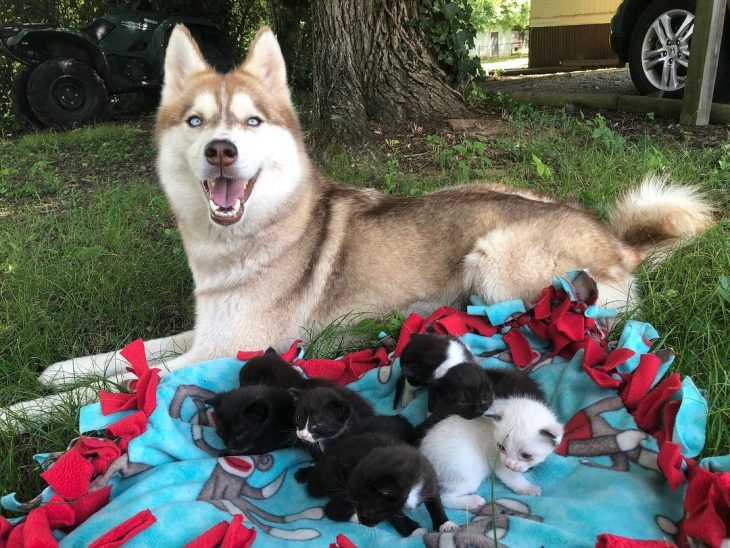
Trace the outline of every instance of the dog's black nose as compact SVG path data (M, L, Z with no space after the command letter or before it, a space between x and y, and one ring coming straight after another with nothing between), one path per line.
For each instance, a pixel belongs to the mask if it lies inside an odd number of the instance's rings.
M220 167L230 166L236 159L237 155L237 148L230 140L213 140L206 146L204 154L208 162L212 165Z

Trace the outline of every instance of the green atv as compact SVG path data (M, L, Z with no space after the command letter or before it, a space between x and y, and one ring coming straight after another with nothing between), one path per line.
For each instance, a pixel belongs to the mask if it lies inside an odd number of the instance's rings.
M204 56L217 70L228 71L232 64L220 51L217 45L221 30L208 19L182 16L169 16L150 10L148 2L139 2L138 8L105 15L80 30L65 29L51 24L27 24L12 26L0 26L0 52L25 65L16 76L12 89L14 109L21 115L32 122L48 126L66 128L89 123L102 117L108 105L108 96L131 91L143 91L150 98L158 98L163 75L165 49L173 27L179 23L185 24L197 40Z

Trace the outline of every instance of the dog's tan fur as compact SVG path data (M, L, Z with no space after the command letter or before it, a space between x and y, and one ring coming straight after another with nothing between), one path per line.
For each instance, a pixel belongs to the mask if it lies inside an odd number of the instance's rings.
M619 202L610 224L601 223L593 212L526 191L500 185L470 184L411 198L387 196L372 190L347 187L328 178L314 166L306 152L299 123L290 100L281 52L271 30L261 29L244 64L227 75L216 74L205 62L187 30L177 27L171 38L166 61L166 80L157 122L160 178L175 214L195 283L196 317L191 350L167 365L173 369L211 358L233 355L239 349L284 348L306 328L320 328L350 311L380 314L417 309L425 312L443 304L458 305L474 292L488 302L518 298L530 301L556 276L573 269L588 268L598 282L600 298L622 307L631 296L631 273L659 240L675 244L678 239L700 233L711 224L711 209L701 195L685 188L648 183ZM240 221L226 227L213 222L198 170L208 169L202 157L204 144L219 137L233 140L240 151L241 176L256 180ZM46 380L57 380L72 367L67 361L46 372ZM200 128L186 127L191 113L205 120ZM264 121L255 129L245 125L252 115ZM641 200L659 203L657 208L645 207Z

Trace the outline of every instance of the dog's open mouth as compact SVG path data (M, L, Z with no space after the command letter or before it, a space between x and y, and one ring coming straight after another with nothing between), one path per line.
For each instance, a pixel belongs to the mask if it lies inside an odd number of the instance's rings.
M249 180L237 178L220 177L213 179L207 179L203 181L203 187L208 198L211 219L215 222L222 225L230 225L239 221L244 213L245 205L252 192L260 171L259 169Z

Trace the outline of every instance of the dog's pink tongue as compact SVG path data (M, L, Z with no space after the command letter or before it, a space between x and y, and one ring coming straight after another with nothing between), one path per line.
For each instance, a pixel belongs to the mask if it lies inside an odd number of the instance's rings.
M217 178L214 182L210 193L212 201L219 207L228 208L232 208L235 204L237 200L241 198L245 190L244 181L241 179L235 179Z

